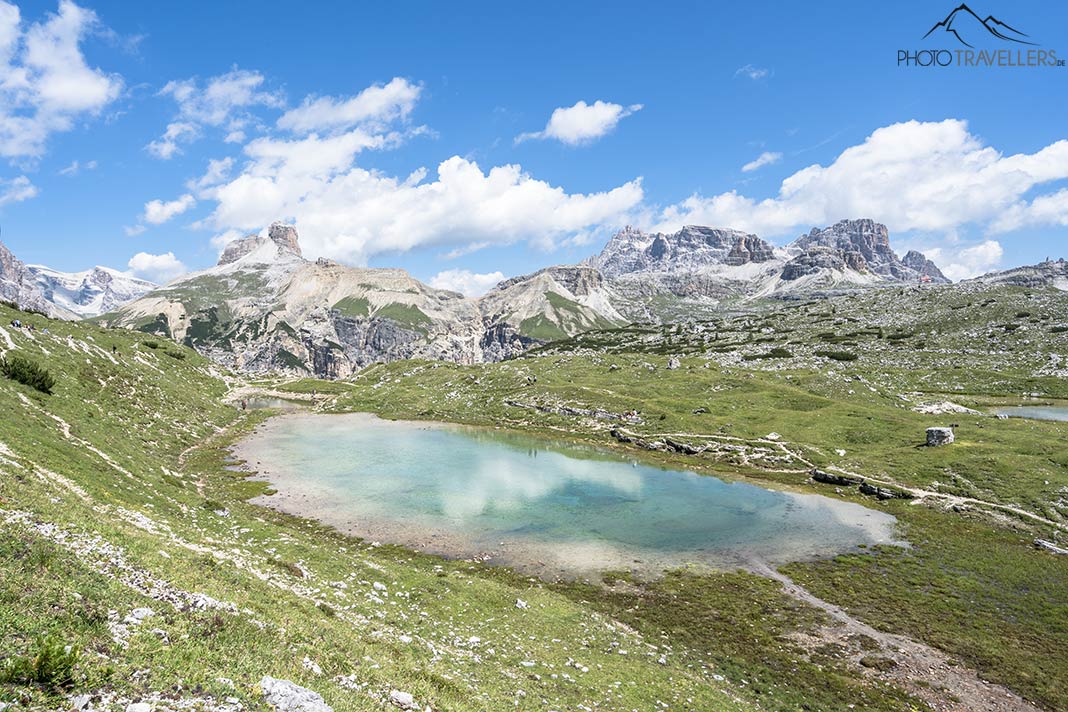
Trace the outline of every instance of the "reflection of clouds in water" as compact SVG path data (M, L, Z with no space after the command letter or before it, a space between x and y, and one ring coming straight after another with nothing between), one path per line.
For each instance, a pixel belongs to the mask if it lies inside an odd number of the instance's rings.
M893 534L894 517L886 513L864 507L858 504L829 499L818 495L783 492L788 497L789 507L810 512L809 518L815 521L824 521L828 528L843 527L861 530L876 543L887 543L895 541Z
M513 459L506 456L480 457L471 471L443 476L439 489L443 513L452 520L463 520L483 515L490 506L497 510L517 509L530 502L544 498L572 483L601 486L626 496L635 497L641 493L642 479L638 473L621 467L609 471L601 461L575 459L559 454L529 450L531 462L519 464Z

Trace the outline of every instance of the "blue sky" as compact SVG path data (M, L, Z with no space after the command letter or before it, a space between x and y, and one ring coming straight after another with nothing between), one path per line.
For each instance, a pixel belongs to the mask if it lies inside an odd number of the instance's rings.
M475 291L495 278L586 258L623 224L666 230L688 222L749 229L778 244L843 217L871 217L889 225L895 249L921 248L955 277L1065 254L1068 202L1066 67L898 67L898 49L965 49L945 33L921 37L955 7L952 2L703 3L321 3L238 3L0 2L0 238L23 260L73 271L100 263L158 279L212 264L225 240L262 229L274 218L295 219L306 253L356 264L404 267L423 280ZM1068 59L1068 7L1062 3L977 0L971 6L1028 33L1037 46ZM973 40L980 49L1030 49L987 37Z

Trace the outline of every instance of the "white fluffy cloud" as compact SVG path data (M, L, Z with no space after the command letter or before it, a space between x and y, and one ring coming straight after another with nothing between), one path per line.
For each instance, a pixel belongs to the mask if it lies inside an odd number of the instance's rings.
M306 253L359 264L378 253L404 251L423 246L482 246L528 241L547 250L577 232L599 228L615 228L644 197L639 179L601 193L573 194L529 176L517 165L496 166L485 172L474 162L455 156L440 163L435 179L427 180L428 171L420 169L403 180L353 165L350 160L366 141L346 134L336 138L250 144L245 151L254 158L240 175L210 191L218 206L204 224L225 231L257 230L280 216L294 217ZM343 151L328 150L336 142L346 145Z
M1057 192L1038 196L1029 202L1021 201L1014 204L994 221L991 229L995 232L1007 232L1021 228L1042 225L1068 226L1068 189L1062 189Z
M318 97L306 97L300 107L287 111L277 122L279 127L299 133L344 129L367 123L379 124L406 119L413 109L421 93L421 86L398 77L383 85L379 84L370 86L350 98Z
M0 156L11 158L37 158L43 155L48 138L54 133L70 130L77 118L95 115L120 95L123 85L121 77L89 66L81 51L81 42L100 25L94 13L67 0L61 0L56 13L24 28L18 7L4 0L0 0Z
M768 69L755 66L751 64L747 64L737 69L734 76L737 77L742 76L755 81L767 78L771 75L771 71Z
M516 139L516 144L531 139L554 139L573 146L591 142L602 137L614 129L620 120L642 109L642 104L634 104L627 107L598 100L591 104L581 101L570 107L561 107L554 110L544 130L537 132L520 134Z
M28 177L23 175L10 180L4 180L0 179L0 207L6 204L20 202L35 197L39 190L32 184Z
M285 104L281 93L262 90L265 79L262 74L235 68L227 73L211 78L203 85L195 78L169 81L160 91L158 95L171 97L178 104L178 114L160 138L148 144L145 148L153 156L167 161L179 152L181 145L195 140L201 135L203 126L225 126L227 130L226 139L230 143L244 141L244 127L256 121L247 110L257 106L280 108Z
M199 136L200 130L196 125L182 120L169 123L164 133L160 138L149 143L145 148L152 155L166 161L182 151L179 144L191 142Z
M999 265L1003 255L1003 248L997 240L987 240L982 243L967 247L957 249L940 247L926 250L924 254L938 265L944 274L954 281L971 278L991 271Z
M778 162L782 159L782 153L776 152L763 152L755 159L745 164L741 170L744 172L751 172L765 166L774 164Z
M219 126L229 122L239 111L258 105L279 108L285 102L279 93L260 90L266 80L261 73L234 68L230 72L209 79L202 89L197 79L175 80L167 83L159 93L163 96L171 96L178 104L180 116L196 123L213 126Z
M187 181L186 185L188 189L197 193L202 198L208 195L207 191L223 182L229 176L234 164L234 160L231 156L220 159L210 159L205 173L199 178Z
M505 275L499 271L488 273L474 273L468 270L458 269L451 269L440 272L429 280L429 285L435 288L458 292L469 297L481 296L494 287L501 281L505 279Z
M185 194L172 201L153 200L145 203L142 219L149 224L158 225L166 222L183 213L194 206L196 202L192 194Z
M1064 219L1066 198L1057 194L1036 196L1029 203L1024 197L1041 184L1068 178L1068 140L1060 140L1031 154L1004 155L969 132L966 122L952 119L939 122L905 122L877 129L860 144L846 149L828 166L812 165L785 178L776 197L759 200L732 191L709 197L696 194L662 211L656 228L671 231L686 223L729 226L769 236L784 235L800 227L828 224L843 218L870 216L885 222L892 231L918 230L950 233L967 224L977 224L992 232L1005 231L1027 224L1054 224Z
M174 279L187 271L185 265L171 252L155 255L144 252L139 252L130 259L128 263L129 273L138 277L162 284Z

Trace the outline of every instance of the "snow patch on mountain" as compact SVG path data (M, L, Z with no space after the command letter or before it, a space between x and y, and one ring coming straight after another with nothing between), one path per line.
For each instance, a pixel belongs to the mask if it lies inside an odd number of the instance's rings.
M85 271L70 273L52 269L42 265L28 265L27 269L46 300L61 309L83 318L95 316L114 310L157 288L156 284L107 267L97 266Z

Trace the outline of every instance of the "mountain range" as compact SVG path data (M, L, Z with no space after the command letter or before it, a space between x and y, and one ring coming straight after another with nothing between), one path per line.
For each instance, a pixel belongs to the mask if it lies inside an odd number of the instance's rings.
M647 233L628 226L613 236L599 254L578 265L557 266L505 280L479 299L425 285L401 269L354 268L325 259L305 259L295 227L277 221L264 232L235 240L224 249L216 265L159 287L104 267L72 274L22 264L5 249L0 250L0 296L64 319L91 316L102 323L165 336L187 344L227 366L249 372L282 371L343 379L371 363L414 358L469 363L500 361L538 345L589 330L608 329L636 322L669 322L753 309L766 300L812 298L883 287L950 283L935 264L915 250L900 258L891 247L887 227L868 218L813 229L784 247L776 247L752 232L689 225L674 233ZM982 277L1016 284L1068 286L1063 261Z
M62 272L40 265L27 265L26 268L47 301L59 309L80 318L90 317L111 311L156 289L159 285L107 267L96 266L86 271L73 273Z

